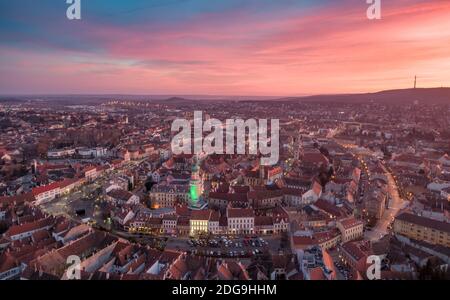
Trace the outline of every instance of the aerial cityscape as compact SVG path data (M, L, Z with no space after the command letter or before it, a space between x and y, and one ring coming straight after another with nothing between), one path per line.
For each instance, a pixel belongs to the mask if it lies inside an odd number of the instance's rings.
M245 281L368 280L450 280L450 87L450 25L450 3L443 1L384 1L381 20L366 19L367 1L343 1L343 7L326 1L227 1L111 1L108 7L98 1L83 1L81 20L67 20L65 9L68 4L42 0L42 6L26 0L0 3L0 54L0 280L234 280Z

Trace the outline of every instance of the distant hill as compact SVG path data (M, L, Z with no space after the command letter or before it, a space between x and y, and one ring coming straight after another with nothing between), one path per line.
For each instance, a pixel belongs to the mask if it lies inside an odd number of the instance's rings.
M390 104L401 104L412 103L415 101L422 103L439 104L446 103L450 104L450 88L418 88L416 89L404 89L380 91L375 93L353 94L322 95L309 96L303 97L292 97L279 99L285 101L314 102L329 102L352 103L359 103L376 102Z
M405 89L389 90L372 93L350 94L320 95L277 98L277 97L245 96L209 96L205 95L201 96L190 95L174 96L152 95L64 95L8 96L0 96L0 103L14 103L28 101L35 103L50 103L58 105L63 105L98 104L108 100L147 101L155 103L162 103L176 105L185 105L201 101L205 102L230 101L247 102L251 103L258 102L305 102L312 103L316 102L343 103L361 103L376 102L388 104L405 104L417 101L421 103L437 104L450 103L450 88L418 88L416 89Z
M3 104L15 104L25 102L26 100L16 96L10 97L0 96L0 103Z
M188 99L181 97L172 97L165 99L161 99L153 100L150 102L158 103L176 105L184 105L192 103L198 101L206 101L203 99L198 99L194 100Z
M416 89L405 89L389 90L372 93L351 94L320 95L280 98L272 98L265 99L262 97L223 97L223 99L219 99L215 97L208 98L208 96L199 97L185 96L187 97L180 96L157 100L153 102L172 104L186 104L191 103L194 101L234 101L254 103L255 102L290 102L294 101L305 102L323 102L356 103L361 103L376 102L390 104L404 104L416 102L433 104L446 103L450 104L450 88L418 88Z

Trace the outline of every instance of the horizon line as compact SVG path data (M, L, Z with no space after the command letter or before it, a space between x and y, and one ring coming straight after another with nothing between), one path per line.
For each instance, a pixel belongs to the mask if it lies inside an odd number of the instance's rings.
M336 93L326 93L322 94L318 93L306 94L284 95L238 95L230 94L232 95L209 94L144 94L122 93L51 93L47 94L39 93L33 94L29 93L23 94L0 94L0 97L47 97L70 96L79 96L83 97L96 96L120 96L143 97L167 97L167 99L173 98L202 97L204 98L209 97L225 97L258 98L276 99L285 98L301 98L321 96L355 95L374 94L383 92L405 90L415 90L438 89L449 89L450 87L445 86L435 87L422 87L400 88L383 90L379 90L371 92L358 92ZM189 100L196 100L194 99L186 99Z

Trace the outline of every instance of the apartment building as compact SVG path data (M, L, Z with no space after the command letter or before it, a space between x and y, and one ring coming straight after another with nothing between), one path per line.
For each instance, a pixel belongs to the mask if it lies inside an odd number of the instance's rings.
M349 217L351 218L342 219L336 222L337 227L341 233L342 238L342 242L344 243L362 238L363 236L363 224L361 221L357 220L353 217Z
M228 229L229 233L236 234L248 234L254 233L255 227L255 217L254 210L252 209L229 208L227 211Z
M450 223L435 220L416 215L409 213L403 213L396 218L394 224L394 233L405 236L409 238L425 242L436 245L440 245L446 247L450 247Z
M170 184L170 185L155 185L150 193L150 197L153 207L157 208L172 207L176 206L178 203L182 203L187 204L189 199L189 185L175 185Z

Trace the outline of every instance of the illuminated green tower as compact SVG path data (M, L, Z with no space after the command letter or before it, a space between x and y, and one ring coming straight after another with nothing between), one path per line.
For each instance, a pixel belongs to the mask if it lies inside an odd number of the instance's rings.
M190 205L193 206L197 206L199 205L199 201L202 194L202 185L199 174L199 168L198 161L196 157L194 157L194 160L191 172L190 189Z

